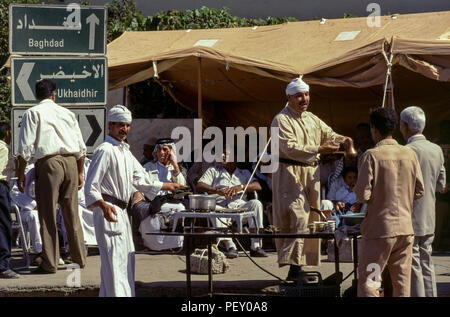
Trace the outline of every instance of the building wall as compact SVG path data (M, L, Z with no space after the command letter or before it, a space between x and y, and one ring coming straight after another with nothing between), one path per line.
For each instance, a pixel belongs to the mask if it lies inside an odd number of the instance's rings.
M137 7L145 16L152 15L160 11L175 10L184 11L188 9L195 9L204 6L212 8L220 9L224 6L230 8L229 12L233 15L241 17L255 18L262 17L264 18L269 16L276 17L292 16L300 20L308 20L324 18L341 18L346 14L352 14L360 17L367 16L369 13L366 8L369 3L378 3L381 8L381 15L397 13L401 14L450 10L450 0L369 0L365 1L357 0L249 0L135 0ZM90 0L91 5L103 5L107 2L113 3L112 1L100 0ZM66 1L66 3L74 2L74 0Z

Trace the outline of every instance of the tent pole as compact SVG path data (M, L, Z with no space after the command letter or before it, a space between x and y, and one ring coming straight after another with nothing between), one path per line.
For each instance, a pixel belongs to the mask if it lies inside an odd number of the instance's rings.
M198 63L197 62L198 68L197 84L198 92L198 118L201 119L202 119L202 85L201 66L201 57L197 57Z
M198 103L197 107L198 111L198 118L202 120L202 86L201 65L201 57L197 57L198 65L197 83L197 87L198 91L197 90L198 99ZM198 170L198 175L202 176L203 172L203 157L202 155L202 159L199 163ZM203 131L203 123L201 120L201 131Z

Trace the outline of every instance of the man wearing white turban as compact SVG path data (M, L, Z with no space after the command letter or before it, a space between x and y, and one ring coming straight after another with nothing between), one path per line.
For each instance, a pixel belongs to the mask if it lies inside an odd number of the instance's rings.
M296 78L287 85L286 92L288 102L286 106L272 121L272 127L279 128L279 168L272 175L273 201L273 224L280 229L282 233L306 233L309 221L318 220L318 215L310 212L310 207L320 209L320 174L318 166L319 154L327 154L335 152L339 149L338 143L343 142L348 138L337 134L327 125L315 115L307 111L310 102L309 87L301 78ZM320 265L320 239L275 239L276 248L278 253L278 263L280 267L290 264L290 268L287 279L292 280L298 280L302 265Z
M182 186L174 183L165 183L151 180L145 170L129 150L129 146L125 141L130 129L132 118L130 111L125 106L117 105L108 111L109 133L105 140L95 151L86 177L85 192L86 207L94 211L94 219L95 233L101 256L101 282L99 296L135 296L134 280L135 254L131 229L127 213L127 206L133 192L137 189L152 199L156 196L160 190L172 190Z

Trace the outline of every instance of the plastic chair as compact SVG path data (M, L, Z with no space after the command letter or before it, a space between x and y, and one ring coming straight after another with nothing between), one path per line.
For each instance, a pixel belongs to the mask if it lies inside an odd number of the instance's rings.
M14 216L14 219L12 221L12 229L19 229L20 239L21 237L22 242L21 244L22 248L23 258L25 261L25 266L19 267L15 267L12 269L17 270L21 270L28 269L31 263L29 252L30 247L29 246L27 237L25 233L20 215L19 207L13 203L11 205L11 212Z

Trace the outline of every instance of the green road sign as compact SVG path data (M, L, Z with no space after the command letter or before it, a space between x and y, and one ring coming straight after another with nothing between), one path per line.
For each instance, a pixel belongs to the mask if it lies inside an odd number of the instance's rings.
M31 55L35 54L44 55L81 55L85 54L106 55L106 36L107 14L105 7L84 6L74 3L65 6L45 5L10 5L9 10L9 39L10 53L14 54Z
M106 132L105 128L106 126L106 107L89 108L81 107L66 107L76 115L85 144L87 148L87 154L92 154L97 146L101 144L104 141ZM24 112L30 108L14 107L11 112L12 142L12 148L13 156L17 156L18 147L20 131L20 126Z
M107 61L106 57L49 57L11 57L11 64L12 92L12 106L28 106L35 105L37 102L34 91L36 82L42 79L49 79L56 83L56 93L55 91L56 103L63 105L106 105L107 91Z

